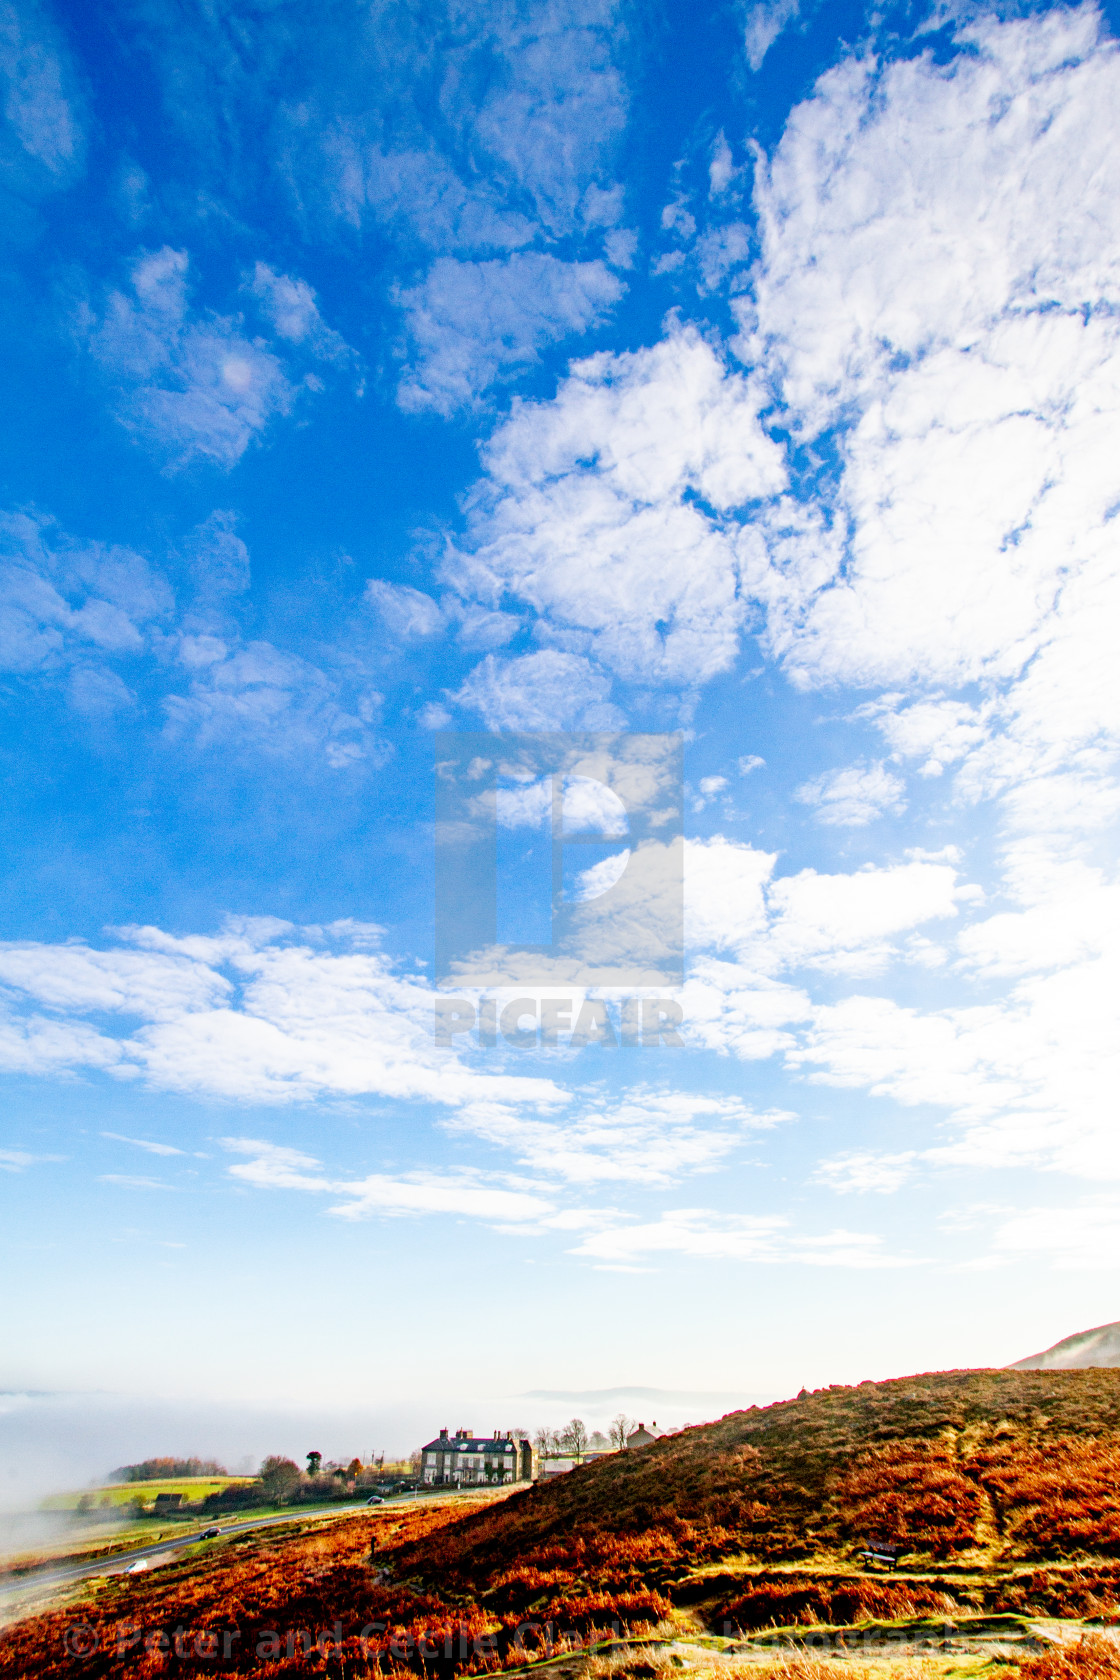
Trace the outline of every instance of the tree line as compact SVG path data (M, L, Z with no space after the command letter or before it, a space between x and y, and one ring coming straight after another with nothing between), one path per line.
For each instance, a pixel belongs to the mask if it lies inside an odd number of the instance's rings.
M605 1435L597 1430L589 1433L582 1419L575 1417L559 1429L545 1427L538 1429L534 1437L534 1445L540 1458L564 1456L574 1458L578 1463L586 1454L625 1449L627 1436L637 1427L636 1421L620 1411L612 1420Z
M110 1473L110 1482L131 1482L211 1476L224 1477L229 1474L225 1467L214 1460L192 1457L181 1459L170 1457L153 1457L135 1464L121 1466Z

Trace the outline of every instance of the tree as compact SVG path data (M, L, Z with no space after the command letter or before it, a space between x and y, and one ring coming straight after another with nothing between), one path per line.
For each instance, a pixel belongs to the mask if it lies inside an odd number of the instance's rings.
M573 1417L565 1427L560 1438L560 1444L567 1453L580 1462L586 1449L588 1437L586 1427L581 1419Z
M612 1443L617 1449L621 1450L625 1448L628 1435L637 1427L635 1421L620 1412L612 1421L609 1427L609 1435Z
M312 1477L318 1475L320 1469L322 1457L321 1452L315 1451L311 1451L306 1454L307 1460L307 1474Z
M194 1457L179 1459L172 1457L156 1457L136 1464L121 1466L110 1474L110 1481L136 1482L148 1480L194 1478L208 1476L223 1477L229 1474L222 1465L213 1460L205 1460Z
M358 1477L363 1472L363 1466L359 1458L355 1456L350 1462L347 1468L346 1473L347 1477L353 1479Z
M262 1463L258 1478L263 1489L271 1500L280 1503L297 1487L301 1479L301 1473L297 1465L288 1458L273 1455L266 1458Z
M559 1439L556 1432L546 1427L537 1430L534 1441L539 1457L544 1458L550 1456L558 1451L559 1445Z

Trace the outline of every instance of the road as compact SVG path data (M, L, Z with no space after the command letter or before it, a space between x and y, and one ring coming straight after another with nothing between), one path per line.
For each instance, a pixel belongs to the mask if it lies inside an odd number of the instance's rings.
M203 1529L171 1539L58 1568L46 1567L29 1570L0 1581L0 1602L100 1575L119 1574L138 1561L160 1556L203 1541ZM228 1523L218 1521L222 1538L272 1525L315 1518L330 1518L377 1510L362 1501L354 1504L310 1508ZM407 1502L405 1498L385 1500L385 1505L399 1506Z

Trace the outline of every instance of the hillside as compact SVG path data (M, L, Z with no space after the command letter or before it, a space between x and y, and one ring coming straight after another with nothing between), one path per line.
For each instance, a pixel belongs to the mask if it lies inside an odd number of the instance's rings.
M384 1668L475 1671L522 1663L540 1641L590 1639L605 1630L649 1631L659 1624L732 1636L774 1624L852 1624L874 1618L983 1615L1116 1616L1120 1592L1120 1371L1023 1372L1002 1370L939 1373L815 1392L765 1409L751 1408L467 1511L455 1500L339 1521L327 1534L219 1543L208 1557L106 1588L84 1615L105 1637L81 1670L90 1676L138 1671L111 1653L110 1631L124 1621L171 1634L177 1625L226 1630L232 1646L226 1672L253 1669L262 1629L341 1625L348 1675ZM56 1657L65 1625L56 1615L25 1624L0 1643L0 1673L66 1673ZM869 1573L856 1554L870 1537L897 1540L905 1552L896 1575ZM256 1672L311 1673L296 1653L294 1661Z
M1120 1367L1120 1323L1114 1322L1069 1336L1043 1352L1017 1362L1008 1368L1014 1370L1059 1370Z
M1120 1559L1120 1371L1056 1372L954 1371L820 1391L762 1409L751 1409L576 1471L442 1532L393 1558L394 1573L473 1593L500 1614L552 1611L577 1579L591 1598L653 1592L660 1602L707 1604L713 1626L728 1617L758 1625L754 1606L733 1592L736 1578L753 1589L760 1569L804 1564L850 1577L857 1570L854 1554L869 1537L900 1541L908 1574L945 1575L955 1563L995 1569L1083 1557ZM725 1594L705 1592L719 1574Z

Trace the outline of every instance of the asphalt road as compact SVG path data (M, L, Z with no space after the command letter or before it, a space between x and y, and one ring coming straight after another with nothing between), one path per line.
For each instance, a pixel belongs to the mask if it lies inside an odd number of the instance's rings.
M47 1567L27 1571L0 1581L0 1601L99 1575L119 1574L139 1560L157 1557L202 1541L204 1530L198 1530L175 1538L58 1568ZM326 1518L377 1510L363 1501L351 1505L320 1507L227 1523L218 1520L222 1538L267 1526L316 1517ZM406 1497L399 1500L386 1500L384 1504L404 1504Z

